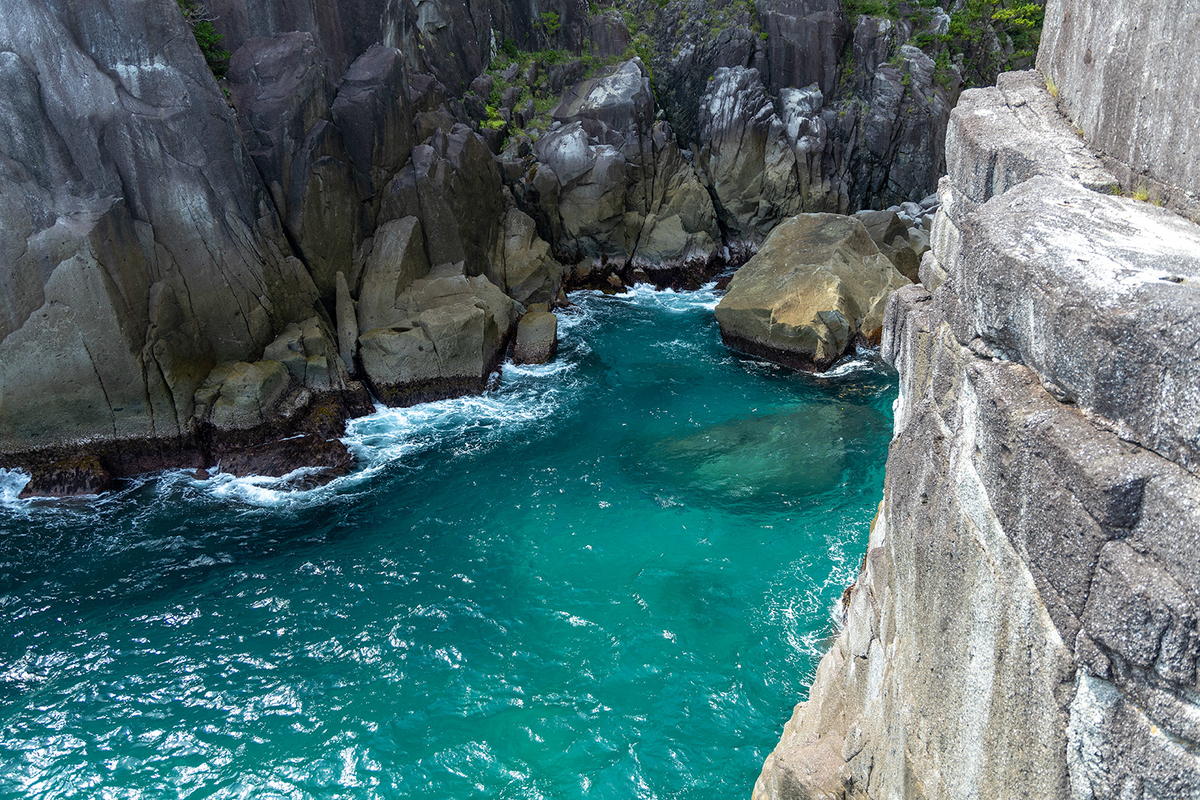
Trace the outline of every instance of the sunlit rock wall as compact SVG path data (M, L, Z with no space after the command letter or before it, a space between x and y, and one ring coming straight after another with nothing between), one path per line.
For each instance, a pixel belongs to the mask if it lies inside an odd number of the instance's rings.
M892 296L885 323L883 354L899 371L901 384L883 500L859 579L847 595L845 625L819 667L808 701L798 706L755 786L754 798L1116 798L1200 797L1198 674L1200 578L1200 321L1200 226L1151 203L1117 195L1117 181L1062 113L1037 72L1005 74L997 87L966 92L951 118L939 212L918 285ZM1092 144L1107 134L1087 114L1121 115L1119 88L1159 81L1134 71L1117 83L1081 85L1079 75L1097 60L1096 31L1103 27L1112 53L1150 47L1157 35L1137 20L1171 16L1166 3L1112 3L1092 15L1051 2L1043 61L1056 59L1058 97ZM1193 80L1156 83L1170 98L1144 104L1128 159L1164 147L1180 158L1146 161L1159 174L1183 184L1194 169L1192 111L1200 100ZM1196 34L1195 17L1181 12L1177 25L1180 44Z

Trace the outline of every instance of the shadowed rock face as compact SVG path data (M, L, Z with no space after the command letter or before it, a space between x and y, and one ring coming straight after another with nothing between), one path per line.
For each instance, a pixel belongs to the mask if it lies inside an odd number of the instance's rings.
M711 199L689 160L678 147L670 124L655 120L656 108L649 77L640 60L634 57L570 88L553 114L559 127L540 138L531 152L505 168L522 175L515 193L530 218L543 220L557 255L572 264L588 258L597 265L596 274L638 268L652 272L692 265L705 266L716 258L722 239Z
M350 157L346 154L342 131L334 125L327 94L327 75L322 55L310 32L291 32L272 38L249 38L232 56L227 76L231 100L238 113L238 124L260 175L274 201L278 214L324 299L333 297L335 273L351 261L355 249L363 237L355 176ZM376 120L363 113L360 125L376 125Z
M701 100L699 128L702 141L698 161L718 200L722 223L732 238L756 245L782 220L799 212L803 205L794 155L784 136L784 126L764 88L757 70L738 67L717 70L709 90Z
M939 189L941 204L921 270L927 285L906 287L891 296L884 321L883 352L902 379L883 501L871 534L864 570L845 597L845 626L819 667L808 701L799 705L755 786L755 799L815 796L839 798L906 796L918 785L924 798L1196 797L1200 792L1196 729L1200 602L1200 493L1195 420L1200 227L1149 204L1092 190L1114 185L1100 160L1083 148L1035 73L1004 75L996 88L967 92L950 120L948 176Z

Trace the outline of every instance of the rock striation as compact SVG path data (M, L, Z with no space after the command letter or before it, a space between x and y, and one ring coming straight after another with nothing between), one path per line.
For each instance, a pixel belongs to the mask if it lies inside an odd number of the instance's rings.
M659 273L706 269L717 257L723 241L711 198L690 161L690 153L680 150L670 125L659 119L646 66L637 57L621 62L568 89L553 115L556 124L525 155L505 154L505 169L520 176L511 185L519 206L547 232L555 254L565 262L581 265L579 279L638 269Z
M1162 208L1111 192L1119 182L1064 119L1038 73L1012 73L992 88L966 92L951 118L932 249L920 264L923 283L899 289L888 302L883 335L883 356L899 370L901 383L883 500L872 528L862 571L843 599L844 627L821 662L809 698L798 706L753 790L755 799L810 797L1182 798L1200 796L1199 716L1200 494L1196 366L1200 359L1200 227ZM1047 58L1071 61L1055 78L1060 98L1086 96L1093 87L1077 83L1097 56L1094 35L1102 28L1112 53L1143 46L1142 32L1108 23L1143 14L1142 4L1118 2L1088 13L1068 0L1048 4ZM1195 83L1183 78L1147 125L1182 149L1191 133L1182 116L1196 103ZM1136 73L1099 91L1102 107L1144 79Z
M258 400L278 405L270 429L246 434L245 416L227 430L224 417L208 417L199 391L230 365L255 363L291 323L306 324L312 339L331 334L312 276L294 253L222 95L175 5L163 2L161 12L123 6L84 12L73 5L29 1L9 4L0 22L0 71L7 89L0 94L6 124L0 129L1 283L5 289L0 324L0 450L31 467L51 494L61 489L56 474L79 473L71 464L83 443L114 475L176 463L201 465L240 441L271 441L279 429L304 430L331 408L337 420L363 403L342 369L298 376L275 368L240 373L237 384ZM338 427L317 425L322 441Z

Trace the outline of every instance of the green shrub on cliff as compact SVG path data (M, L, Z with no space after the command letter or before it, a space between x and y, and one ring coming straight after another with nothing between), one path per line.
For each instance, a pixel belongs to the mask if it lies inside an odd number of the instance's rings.
M968 0L952 13L949 34L945 38L955 52L963 54L969 84L989 84L994 82L996 73L1004 69L1025 68L1035 55L1040 38L1045 13L1044 2L1020 2L1016 0ZM995 51L989 43L989 31L1004 50Z
M195 39L212 73L219 79L224 77L229 65L230 52L221 48L223 36L216 31L205 9L195 0L177 0L178 6L192 30Z

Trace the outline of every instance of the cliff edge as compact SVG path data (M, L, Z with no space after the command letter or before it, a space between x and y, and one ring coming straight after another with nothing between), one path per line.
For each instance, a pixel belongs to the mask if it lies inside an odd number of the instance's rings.
M846 594L844 626L818 668L808 701L799 704L753 790L755 798L1200 798L1198 673L1200 577L1200 388L1200 230L1195 221L1145 201L1144 181L1157 188L1150 199L1186 209L1197 168L1191 112L1200 101L1195 65L1173 64L1170 82L1155 71L1157 20L1168 20L1176 52L1200 32L1198 15L1164 2L1114 2L1101 9L1063 0L1049 3L1039 64L1047 71L1003 74L996 87L966 92L952 115L932 251L920 266L923 284L893 294L884 321L883 356L898 368L901 384L883 499L858 581Z

